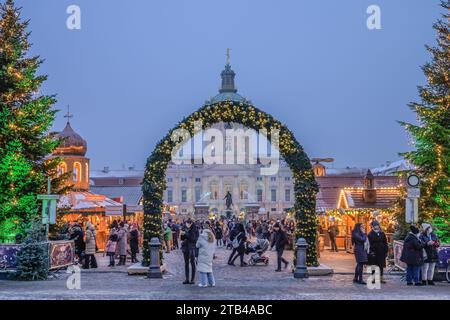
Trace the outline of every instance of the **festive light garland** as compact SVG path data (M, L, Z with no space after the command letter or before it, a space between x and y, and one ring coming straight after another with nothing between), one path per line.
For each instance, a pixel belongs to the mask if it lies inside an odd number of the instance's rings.
M162 221L163 193L166 187L166 169L172 157L173 150L179 147L179 142L171 140L172 133L177 129L187 129L192 137L196 132L195 123L201 121L203 130L218 122L234 122L257 131L267 130L268 134L267 138L271 141L270 133L273 128L279 130L279 152L291 169L294 180L295 202L294 208L296 223L296 230L295 234L297 238L302 237L309 243L307 254L307 266L318 266L317 254L315 245L316 237L317 222L315 209L316 197L318 186L315 180L310 160L290 130L270 115L260 110L247 102L224 101L210 105L206 105L182 120L175 128L171 129L168 133L156 146L154 150L147 160L142 189L143 193L144 225L143 264L147 266L150 262L150 256L148 242L152 237L162 237L162 231L161 227Z

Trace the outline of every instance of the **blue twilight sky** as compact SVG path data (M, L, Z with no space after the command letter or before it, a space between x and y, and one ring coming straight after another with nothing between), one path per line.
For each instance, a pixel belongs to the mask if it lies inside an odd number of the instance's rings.
M432 24L441 14L438 0L279 0L130 0L126 1L104 0L15 0L23 9L22 16L30 19L32 53L41 55L45 62L40 71L50 76L42 91L49 94L57 94L59 113L53 129L60 130L65 126L64 114L68 103L75 116L72 120L72 127L88 141L88 153L94 170L109 166L116 169L134 164L141 168L157 141L184 116L201 107L205 100L216 94L220 83L219 75L224 66L226 47L231 48L231 62L239 91L256 105L286 124L294 133L310 157L335 157L335 167L354 166L377 166L388 160L398 160L397 152L408 150L408 137L395 120L415 121L406 103L417 99L416 86L426 81L419 67L430 59L423 45L436 43ZM370 30L366 27L367 7L372 4L380 5L382 30ZM66 29L67 6L75 4L81 7L81 30Z

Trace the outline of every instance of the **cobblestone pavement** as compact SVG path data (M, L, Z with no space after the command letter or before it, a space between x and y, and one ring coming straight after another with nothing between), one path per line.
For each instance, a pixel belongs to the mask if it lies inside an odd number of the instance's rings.
M57 274L57 279L36 282L0 281L0 299L144 299L166 299L170 300L185 299L296 299L300 300L311 299L367 300L376 299L441 299L450 300L450 284L442 282L433 287L407 287L398 275L387 275L388 284L383 284L380 290L371 290L362 285L356 285L352 283L352 275L346 274L337 274L330 276L314 277L304 280L294 279L289 269L279 273L274 273L275 265L274 252L267 252L271 260L269 266L246 267L246 268L227 266L226 261L230 251L222 249L217 249L217 257L214 261L214 271L216 278L217 286L213 288L200 288L195 285L185 285L181 284L184 277L184 267L181 251L175 251L164 256L168 269L163 279L147 279L143 276L130 276L126 274L126 269L122 267L116 267L114 271L104 267L105 259L99 256L100 269L81 273L81 289L68 290L66 284L69 275L62 271ZM288 260L292 252L287 251L285 255Z

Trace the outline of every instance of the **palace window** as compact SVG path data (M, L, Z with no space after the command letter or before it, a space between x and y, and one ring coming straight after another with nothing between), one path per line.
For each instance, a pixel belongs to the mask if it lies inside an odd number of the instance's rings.
M285 179L285 181L289 181L292 179L290 177L286 176Z
M258 202L262 202L263 200L263 190L261 189L257 189L257 200Z
M213 200L218 200L218 188L219 188L217 183L213 182L215 183L211 183L210 188L210 199Z
M201 189L199 188L195 188L195 202L199 202L201 198Z
M173 190L169 189L167 191L167 202L169 203L173 202Z
M169 183L173 182L173 178L172 177L168 177L167 180L168 184Z
M82 178L81 171L82 173L82 168L80 163L79 162L75 162L74 164L73 171L73 181L76 182L81 182Z
M196 177L195 180L195 182L201 182L201 178L200 177Z
M182 189L181 192L181 202L187 202L187 191L186 189Z
M186 181L187 183L187 178L183 177L185 178L181 178L181 182L185 183Z
M263 181L263 177L257 177L256 180L259 181Z
M274 202L276 201L276 191L278 190L274 189L271 189L271 201Z
M289 189L285 189L285 200L286 202L290 202L291 200L291 190Z
M270 180L272 182L276 181L276 177L271 177Z

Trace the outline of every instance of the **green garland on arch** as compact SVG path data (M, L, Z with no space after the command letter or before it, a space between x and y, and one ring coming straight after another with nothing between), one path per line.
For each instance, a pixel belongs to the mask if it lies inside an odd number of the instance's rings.
M307 260L307 266L319 266L315 244L316 240L317 221L315 210L316 194L318 190L318 186L315 180L310 160L290 130L270 115L246 102L225 101L205 106L183 119L180 123L170 130L164 138L158 142L152 154L148 157L143 182L144 233L143 260L143 265L150 265L150 256L148 242L152 237L162 237L162 219L163 193L166 188L166 169L172 158L172 151L178 147L179 142L171 140L172 132L178 129L186 129L193 137L196 129L194 126L197 121L202 121L202 129L206 129L217 122L233 122L258 131L264 129L269 133L273 129L279 130L279 152L291 169L294 180L295 202L294 208L296 221L296 238L304 237L308 243ZM272 140L269 134L268 139Z

